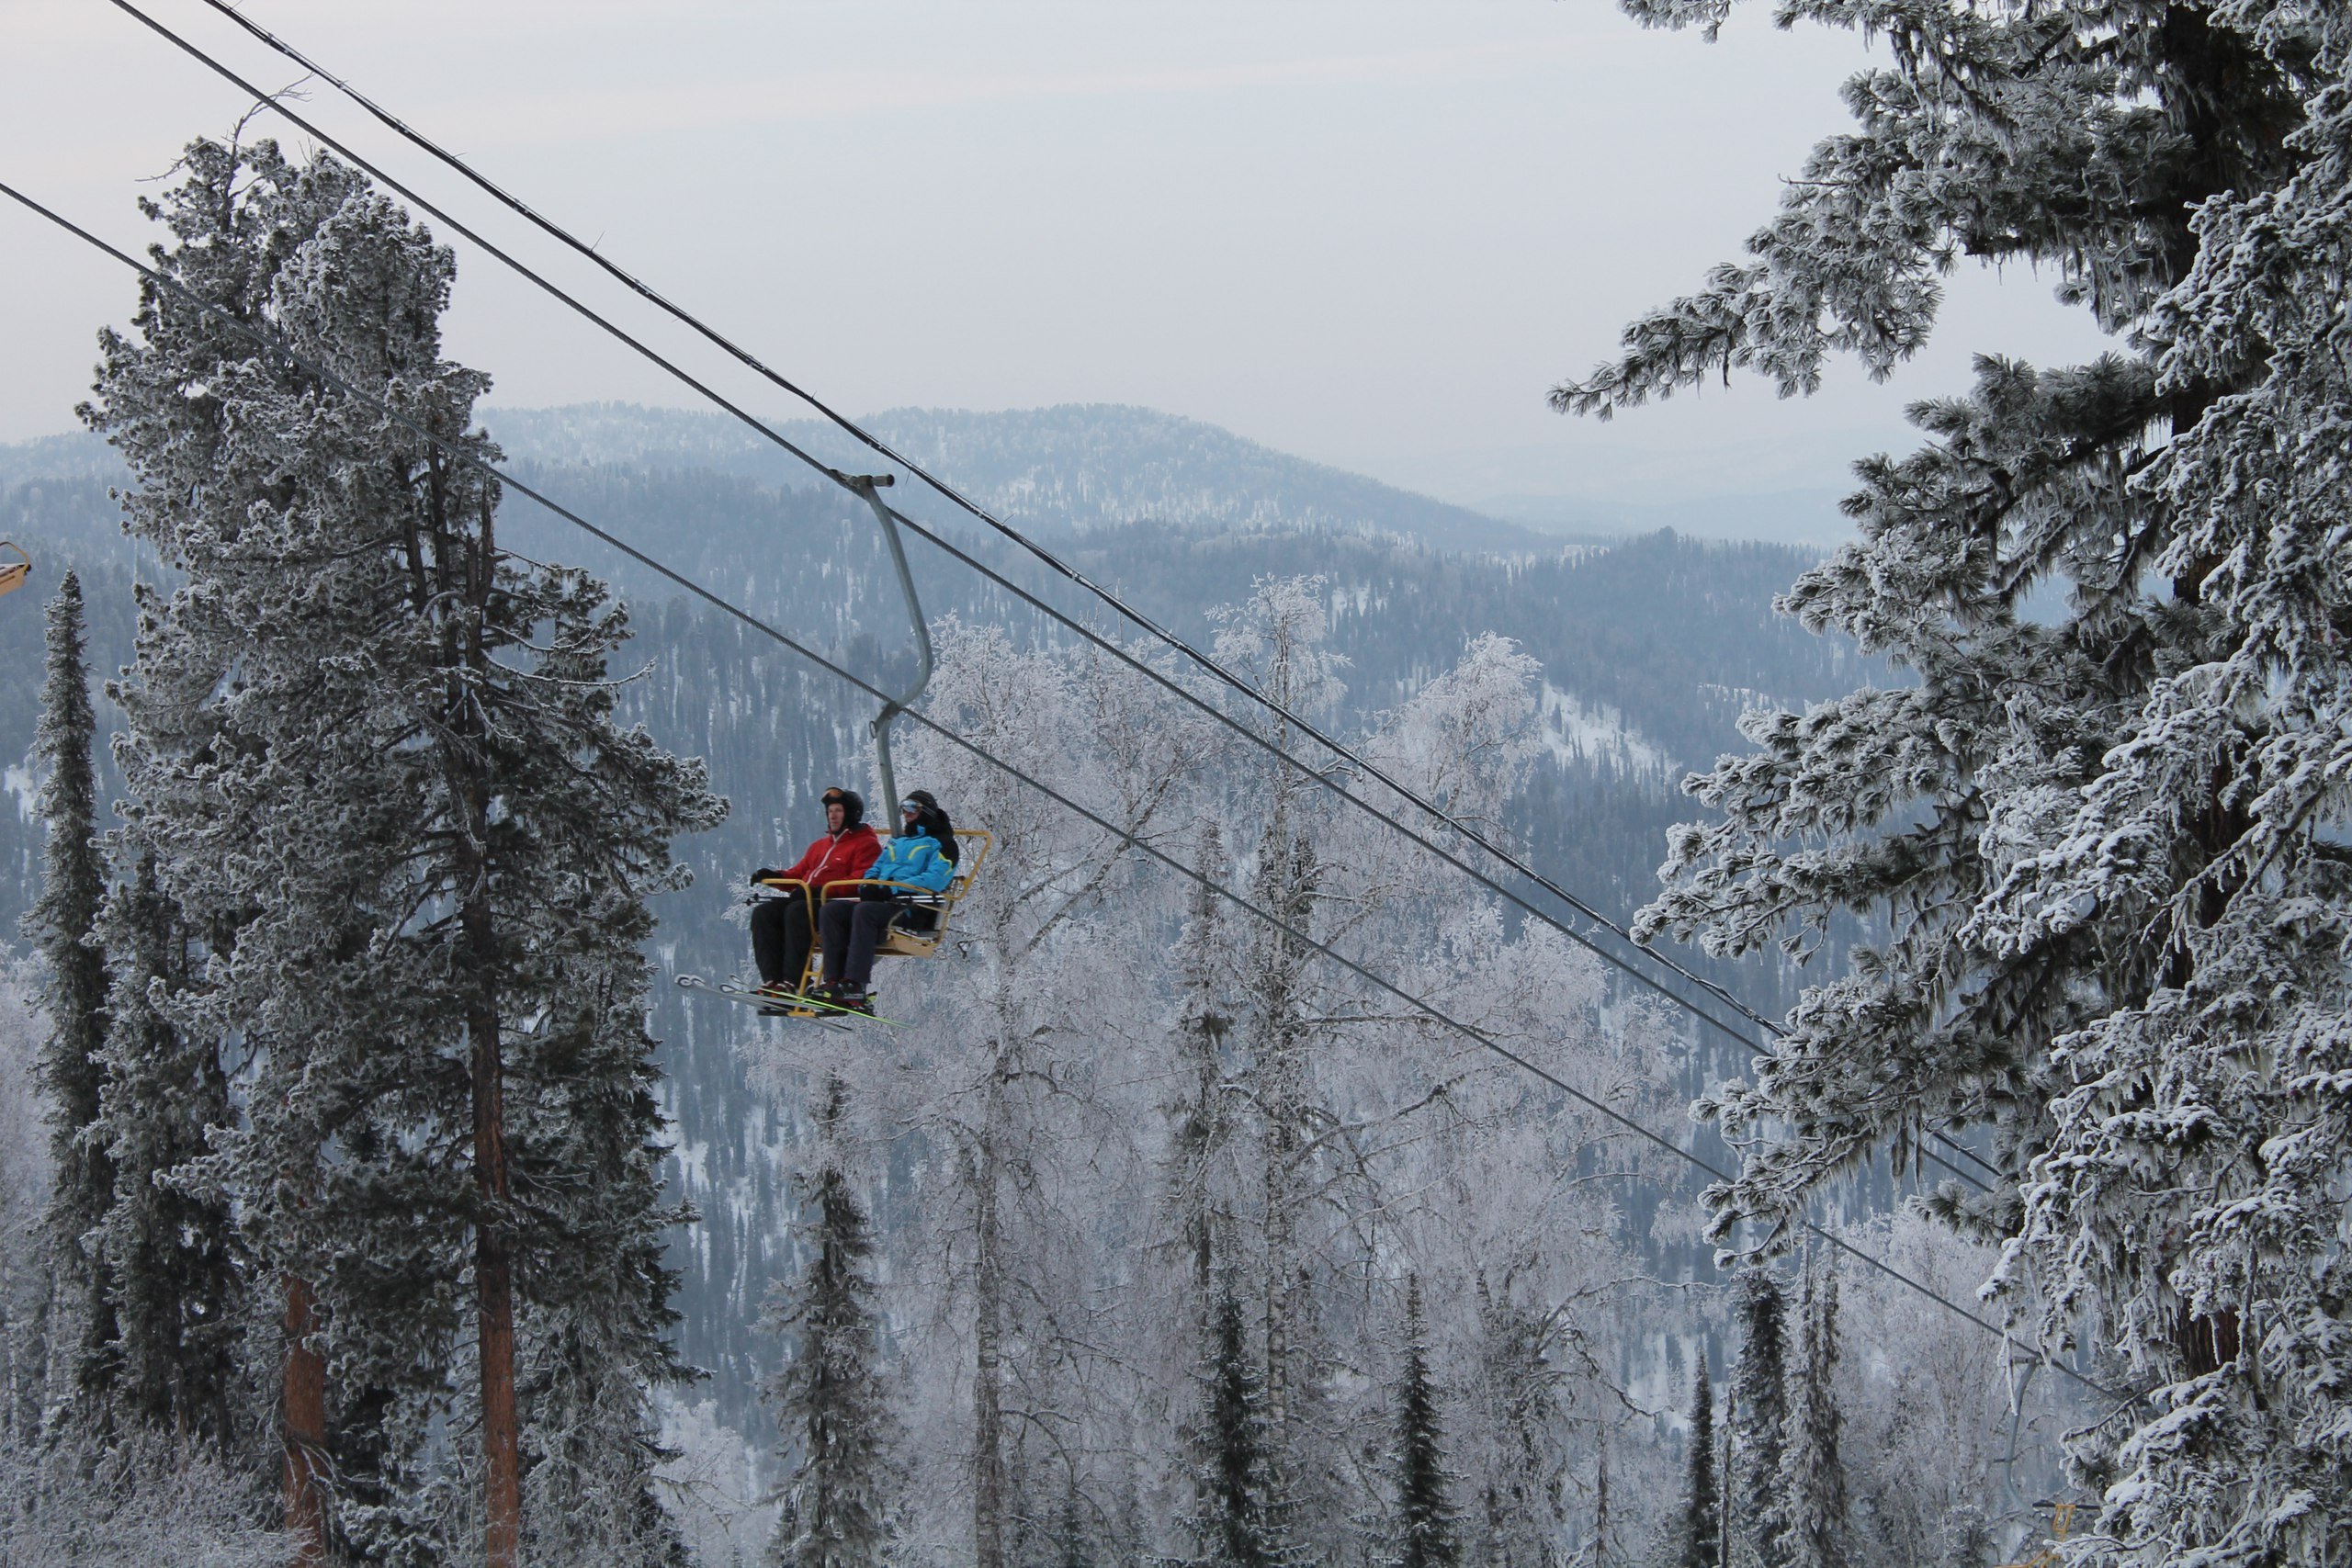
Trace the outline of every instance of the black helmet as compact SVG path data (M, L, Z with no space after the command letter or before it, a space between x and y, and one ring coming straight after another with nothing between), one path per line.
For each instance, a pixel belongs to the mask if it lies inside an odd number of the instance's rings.
M958 862L960 853L952 821L929 790L919 789L907 793L900 800L901 813L913 815L918 829L927 833L939 842L941 855L952 864Z
M854 790L834 786L824 791L820 798L820 804L828 806L838 802L844 807L843 830L853 829L862 824L865 809L865 804L861 795Z

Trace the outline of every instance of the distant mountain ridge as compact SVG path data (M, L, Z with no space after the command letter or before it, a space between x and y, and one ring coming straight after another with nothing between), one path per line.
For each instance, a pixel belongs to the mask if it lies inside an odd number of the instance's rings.
M1075 531L1157 521L1240 530L1297 528L1394 535L1453 552L1508 554L1556 551L1564 538L1276 451L1212 424L1132 405L1088 404L991 412L907 408L889 410L859 420L876 437L1012 523ZM725 415L598 402L549 409L485 409L483 422L513 457L546 463L718 469L791 487L812 482L807 468ZM874 468L880 458L829 424L806 420L775 423L776 432L838 468Z

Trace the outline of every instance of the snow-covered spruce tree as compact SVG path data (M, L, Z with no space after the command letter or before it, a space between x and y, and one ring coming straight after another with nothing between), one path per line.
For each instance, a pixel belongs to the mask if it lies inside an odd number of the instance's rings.
M1951 1214L2013 1245L2006 1280L2048 1303L2049 1328L2128 1358L2153 1399L2101 1430L2090 1472L2115 1481L2090 1554L2116 1561L2312 1562L2352 1553L2352 1456L2342 1194L2352 1162L2352 1113L2331 1088L2352 1063L2346 955L2352 918L2342 742L2352 696L2352 545L2344 464L2352 172L2352 12L2276 0L1907 7L1872 0L1806 0L1785 12L1880 38L1891 60L1849 83L1856 130L1821 144L1745 262L1628 330L1623 357L1554 394L1559 407L1605 413L1739 366L1807 391L1836 348L1883 373L1929 334L1944 271L1963 256L2048 267L2119 344L2093 365L2055 370L1984 359L1973 391L1914 410L1931 444L1906 459L1872 459L1849 508L1863 537L1797 583L1791 609L1912 671L1916 684L1747 722L1757 754L1723 761L1691 786L1721 817L1674 836L1665 894L1642 920L1732 953L1807 940L1844 910L1888 920L1890 938L1801 998L1777 1059L1712 1103L1730 1131L1770 1132L1713 1202L1720 1232L1747 1218L1782 1233L1809 1194L1883 1145L1903 1152L1930 1130L1988 1127L2005 1179L1988 1198L1946 1197ZM1729 0L1628 0L1645 21L1713 27Z
M844 1088L837 1077L827 1082L818 1113L820 1159L795 1185L809 1215L797 1228L808 1256L798 1279L777 1287L763 1316L763 1326L789 1339L788 1359L764 1387L786 1441L787 1475L783 1486L784 1507L768 1559L781 1568L879 1568L886 1561L899 1481L895 1414L880 1362L880 1313L869 1272L873 1245L869 1222L844 1168L840 1141Z
M1734 1568L1791 1568L1784 1478L1788 1415L1785 1343L1786 1296L1777 1277L1765 1268L1751 1268L1740 1275L1737 1311L1741 1342L1733 1374L1731 1436L1732 1471L1727 1488L1732 1508L1724 1522Z
M438 434L432 443L153 284L144 285L131 338L108 333L90 421L130 463L126 525L187 581L142 600L137 665L119 689L131 725L119 750L137 801L131 822L186 919L215 939L201 979L167 1010L191 1037L240 1041L251 1057L247 1122L186 1173L234 1202L250 1248L287 1298L286 1432L288 1521L315 1555L338 1487L359 1500L334 1522L364 1549L389 1551L435 1527L419 1514L442 1506L435 1418L461 1401L481 1438L486 1556L500 1564L516 1556L526 1452L516 1365L559 1421L587 1409L650 1470L643 1387L672 1373L654 1183L656 1124L642 1028L648 897L682 882L668 840L719 816L698 771L614 725L606 663L628 630L597 582L501 555L492 532L497 491L451 453L495 454L469 423L485 378L438 356L453 259L355 174L324 155L296 167L271 146L194 142L179 186L146 209L174 233L155 260L165 275ZM550 1397L569 1368L604 1382L594 1401Z
M1461 1561L1460 1510L1453 1495L1458 1479L1446 1466L1443 1427L1430 1365L1430 1348L1419 1278L1408 1276L1405 1309L1402 1365L1395 1390L1395 1531L1381 1559L1402 1568L1451 1568Z
M1793 1374L1781 1489L1786 1508L1786 1549L1791 1568L1844 1568L1853 1561L1850 1506L1840 1442L1842 1417L1835 1378L1838 1359L1837 1275L1831 1269L1815 1280L1809 1273L1800 1309L1801 1359Z
M1182 1522L1195 1545L1191 1568L1281 1568L1310 1560L1293 1539L1289 1506L1271 1447L1265 1382L1251 1359L1241 1303L1229 1280L1224 1282L1210 1313L1208 1351L1195 1374L1199 1405L1187 1435L1193 1506Z
M1693 1348L1693 1373L1684 1506L1677 1532L1674 1562L1678 1568L1718 1568L1723 1524L1720 1483L1717 1475L1713 1415L1714 1399L1702 1343Z
M240 1348L245 1274L239 1260L234 1220L220 1195L189 1186L184 1174L208 1149L208 1134L232 1124L228 1077L212 1041L184 1033L166 1014L170 999L189 983L191 943L177 911L160 886L153 853L141 853L130 878L112 888L101 923L113 972L98 1130L115 1170L116 1197L98 1234L119 1331L119 1403L128 1414L158 1428L227 1443L237 1435Z
M40 1058L40 1077L49 1102L54 1171L48 1217L57 1308L49 1340L78 1416L99 1424L116 1364L114 1312L106 1265L93 1236L113 1203L115 1181L104 1138L96 1134L104 1071L100 1057L107 1029L107 964L96 931L107 883L96 820L96 786L92 750L96 723L85 669L83 597L77 574L68 570L47 609L46 669L33 756L45 775L36 807L47 829L40 895L20 924L48 969L44 1004L51 1030Z

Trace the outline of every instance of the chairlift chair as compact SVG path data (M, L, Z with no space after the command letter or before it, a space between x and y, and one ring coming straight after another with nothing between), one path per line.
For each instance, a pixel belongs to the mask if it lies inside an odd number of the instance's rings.
M4 595L24 585L30 574L31 562L24 550L11 542L0 541L0 550L13 554L16 558L13 561L0 560L0 595Z
M828 883L804 901L810 930L808 957L793 988L805 991L816 971L822 941L818 914L825 900L857 897L869 886L910 896L909 908L932 912L934 921L928 931L916 931L894 925L877 947L876 957L935 958L942 953L956 908L970 892L993 846L993 835L985 829L956 829L959 851L955 875L942 892L895 880L865 878ZM910 619L918 660L916 677L905 694L888 697L870 728L875 744L876 768L886 811L899 800L889 739L890 725L925 691L934 666L930 636L899 533L898 520L878 492L894 482L889 475L850 475L834 472L832 477L866 502L875 513L894 566ZM819 1018L819 1010L777 998L771 1008L791 1017ZM783 892L794 885L777 877L760 883L768 891ZM752 999L756 993L729 991L730 999ZM695 978L681 976L681 986Z

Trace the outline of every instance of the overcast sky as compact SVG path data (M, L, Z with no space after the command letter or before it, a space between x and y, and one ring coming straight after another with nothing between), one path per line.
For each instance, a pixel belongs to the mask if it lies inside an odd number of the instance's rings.
M1270 446L1467 503L1510 492L1665 500L1840 485L1853 455L1906 444L1902 404L1965 385L1970 354L1989 349L2052 362L2096 350L2095 334L2032 274L1962 273L1931 351L1885 387L1844 366L1821 397L1787 404L1753 380L1598 424L1549 413L1545 389L1607 355L1623 321L1737 254L1815 140L1847 125L1836 88L1867 56L1849 36L1775 30L1752 3L1713 45L1694 34L1646 32L1600 0L248 0L246 11L848 411L912 405L995 409L1082 401L1137 403L1212 422ZM243 102L105 0L0 1L0 175L122 243L148 238L133 203L192 134L226 132ZM88 381L96 327L126 316L134 285L121 271L10 208L0 211L0 441L65 430ZM690 400L464 247L449 350L494 376L498 403ZM322 85L305 109L568 281L593 279L358 118ZM195 0L139 2L272 88L292 73ZM693 349L607 283L594 296L764 410L782 401Z

